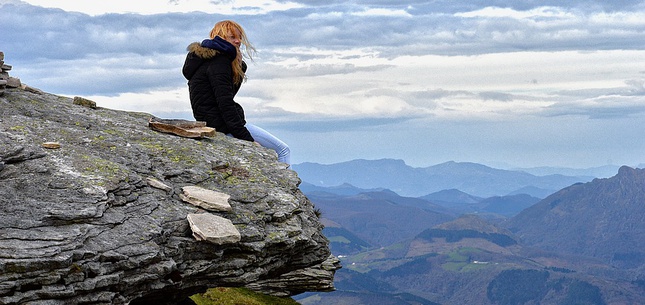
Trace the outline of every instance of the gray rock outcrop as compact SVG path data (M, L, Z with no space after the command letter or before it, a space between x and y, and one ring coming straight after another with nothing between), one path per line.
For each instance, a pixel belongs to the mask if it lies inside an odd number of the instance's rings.
M151 115L75 105L72 99L46 93L7 87L0 99L0 304L171 304L211 287L249 287L257 291L278 295L290 295L306 291L331 291L334 271L340 267L338 260L332 256L314 207L298 188L300 181L296 173L277 161L273 151L219 134L211 138L197 139L184 138L151 130L147 125ZM195 239L187 215L204 213L226 219L240 235L220 243ZM183 200L183 188L193 186L223 194L231 210L206 209Z
M0 96L2 96L3 95L8 82L9 76L8 70L9 71L10 71L12 66L5 64L4 59L4 53L0 51Z
M0 51L0 97L4 94L6 88L20 88L27 91L39 94L44 93L40 89L34 88L22 83L19 78L10 76L8 72L12 70L12 66L5 63L5 56L4 52Z

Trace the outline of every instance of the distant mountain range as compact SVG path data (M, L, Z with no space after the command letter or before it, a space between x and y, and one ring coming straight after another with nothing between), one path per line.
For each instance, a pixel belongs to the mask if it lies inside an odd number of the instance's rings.
M338 304L384 304L614 304L645 304L645 188L645 170L621 166L615 176L571 183L540 199L520 191L506 196L473 194L455 186L415 197L400 196L387 185L367 184L365 189L346 182L329 188L304 182L300 188L321 211L326 225L324 232L331 242L332 252L340 257L344 267L336 273L337 292L304 294L295 298L303 305ZM476 174L456 173L455 177L478 177L488 172L492 187L510 177L527 177L471 164L450 163L434 169L435 174L446 168L474 169ZM390 176L406 168L399 162L377 162ZM392 181L376 175L373 168L363 171L353 170L371 175L369 181ZM407 168L409 172L421 177L418 170ZM537 186L530 184L523 189L530 189ZM374 162L362 162L373 167Z
M526 172L538 176L544 176L556 174L568 176L589 176L599 178L605 178L610 177L615 175L618 170L620 166L614 165L607 165L603 166L589 168L579 169L572 168L554 167L543 167L521 168L514 168L510 170L521 171ZM638 165L637 168L642 168L642 165Z
M481 197L503 196L520 192L536 197L543 198L560 189L575 183L591 181L596 176L567 176L559 174L552 174L540 176L519 170L502 170L475 163L459 162L448 162L424 168L416 168L409 166L402 160L383 159L379 160L354 160L346 162L326 165L315 163L308 163L294 164L293 168L302 180L315 186L330 187L336 187L347 183L362 189L374 189L383 188L391 190L402 196L418 197L444 190L456 189L471 195Z

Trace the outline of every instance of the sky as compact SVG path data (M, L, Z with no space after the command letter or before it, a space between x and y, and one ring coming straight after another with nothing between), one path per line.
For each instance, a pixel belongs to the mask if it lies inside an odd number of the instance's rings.
M607 165L637 166L645 161L645 4L641 1L472 0L466 1L438 0L290 0L160 0L132 1L0 0L0 51L5 52L5 62L13 67L9 74L24 83L50 93L90 98L102 107L149 113L158 117L192 119L187 86L181 72L188 44L205 39L216 22L227 18L241 23L258 52L249 62L248 79L235 99L245 108L247 121L264 128L290 145L293 163L313 162L327 164L357 159L401 159L411 166L425 167L449 161L480 163L496 167L555 167L586 168Z

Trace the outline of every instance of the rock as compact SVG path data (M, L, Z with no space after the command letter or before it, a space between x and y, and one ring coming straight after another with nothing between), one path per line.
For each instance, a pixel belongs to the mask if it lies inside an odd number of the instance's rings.
M186 202L205 209L211 211L231 211L232 209L228 202L230 196L226 194L210 190L195 186L186 186L182 188L183 194L179 194L181 199Z
M42 143L42 147L49 149L59 149L61 147L60 143L56 142L44 142L46 143Z
M93 101L88 99L77 96L73 98L73 104L83 106L88 108L95 109L97 108L96 102Z
M172 191L172 187L171 187L164 183L156 179L152 178L147 178L146 180L149 186L150 185L152 187L163 190L167 192L168 192Z
M4 59L4 53L0 51L0 96L3 96L7 87L12 87L15 83L15 79L14 79L10 77L8 71L12 70L12 66L5 64Z
M330 256L329 242L322 234L322 225L313 205L298 188L300 181L296 173L278 162L274 151L223 136L196 139L173 136L151 130L147 125L150 114L112 110L100 107L92 110L74 106L71 98L44 93L38 94L16 88L6 88L0 103L0 245L0 304L175 304L191 295L213 287L252 287L257 291L273 294L288 295L301 291L311 291L314 282L324 283L322 289L328 290L337 265L328 270L322 267ZM227 201L232 209L224 215L239 232L240 241L220 244L195 240L187 215L205 213L205 209L183 201L175 191L189 185L230 195ZM53 134L64 149L45 149L40 145ZM309 274L308 280L298 284L302 273ZM286 284L274 285L271 279ZM216 216L223 212L207 212Z
M184 137L193 138L211 137L215 136L216 132L215 128L209 127L206 126L206 122L200 121L192 121L177 119L168 119L150 118L148 124L150 128L157 131L176 135Z
M241 237L240 233L235 227L230 220L208 213L201 213L199 214L189 214L187 218L194 236L197 240L210 242L219 245L230 243L236 243L240 241Z
M37 88L32 87L25 84L22 84L22 89L33 93L39 94L43 94L44 92L41 90Z
M302 293L308 291L334 291L333 276L336 270L341 268L339 259L334 256L331 256L321 264L312 267L293 271L282 275L280 277L263 280L247 286L247 288L265 293L269 293L276 296L288 296Z
M5 81L7 82L6 85L8 87L15 88L19 88L22 86L21 82L19 78L11 77L10 77Z

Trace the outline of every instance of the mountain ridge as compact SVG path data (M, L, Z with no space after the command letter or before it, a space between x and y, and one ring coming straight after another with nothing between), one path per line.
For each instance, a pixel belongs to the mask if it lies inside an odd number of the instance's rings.
M415 168L407 165L403 160L387 159L369 160L357 159L345 162L325 165L316 163L308 162L293 165L294 169L302 180L313 185L329 187L341 185L347 183L357 187L366 189L377 188L387 188L403 196L419 197L447 189L457 189L474 196L483 197L502 196L510 194L520 189L531 187L540 189L542 194L547 190L554 192L562 188L578 182L588 182L594 177L557 175L537 176L522 171L502 170L471 162L457 162L451 161L423 168ZM536 196L538 194L532 193L530 195Z
M520 237L528 245L552 251L585 255L602 259L607 263L622 267L638 268L645 259L645 242L645 231L642 227L645 217L645 170L622 166L614 177L594 179L590 182L576 184L558 191L533 206L526 209L503 224Z

